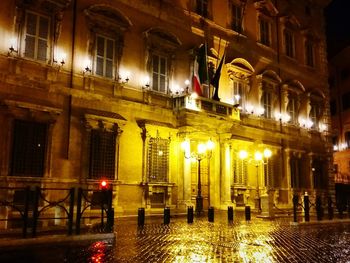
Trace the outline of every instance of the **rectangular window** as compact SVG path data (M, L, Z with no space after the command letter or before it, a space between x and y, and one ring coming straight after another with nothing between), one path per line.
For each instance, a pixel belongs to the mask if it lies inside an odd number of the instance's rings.
M206 18L208 17L208 0L196 0L196 13Z
M234 102L234 104L240 104L242 107L243 99L243 83L239 81L235 80L233 80L232 98Z
M272 94L270 92L264 91L263 92L261 102L263 106L264 111L263 116L270 119L272 118Z
M286 55L292 58L294 57L294 36L292 32L288 30L285 30L284 33L285 47L285 51Z
M297 158L293 157L291 157L290 162L291 184L291 187L294 188L300 188L302 185L301 174L301 160Z
M45 62L48 60L49 41L50 29L50 20L48 17L29 12L26 13L25 28L25 39L24 56L32 59L39 60Z
M168 182L169 157L169 140L165 139L155 138L150 138L149 144L148 155L148 182Z
M260 22L260 42L265 45L268 46L270 46L270 23L268 21L261 19Z
M295 124L297 120L297 101L295 97L289 97L289 101L287 109L288 113L290 117L289 123Z
M306 64L311 67L315 66L314 65L314 52L313 43L309 40L308 39L305 43L305 50Z
M335 100L331 100L330 103L330 108L331 116L335 116L337 112L337 107L336 102Z
M346 92L348 93L344 93L342 96L342 109L345 110L350 109L350 92Z
M313 104L314 105L311 105L310 115L309 115L311 122L312 120L312 124L311 128L313 129L317 129L319 120L318 121L319 115L319 107L317 105Z
M97 36L96 41L96 64L95 71L96 75L97 75L108 78L113 78L114 59L115 45L115 41L112 39L107 38L102 36Z
M99 179L103 178L110 179L115 179L115 166L116 140L116 136L115 132L103 130L104 129L91 129L90 150L90 179Z
M312 167L312 171L314 183L314 188L319 189L326 189L327 187L327 174L325 171L327 170L327 166L325 162L321 160L317 159L318 160L313 160Z
M231 12L232 19L231 22L231 28L235 31L239 33L243 32L242 31L242 8L238 6L234 5L232 5Z
M167 59L166 57L155 54L153 54L152 57L152 89L155 91L166 93L167 89Z
M46 151L47 139L47 124L35 122L19 120L15 120L14 122L12 155L11 172L12 177L13 176L40 177L44 176L44 167Z
M345 142L347 145L347 147L350 147L350 131L346 131L348 132L345 132Z

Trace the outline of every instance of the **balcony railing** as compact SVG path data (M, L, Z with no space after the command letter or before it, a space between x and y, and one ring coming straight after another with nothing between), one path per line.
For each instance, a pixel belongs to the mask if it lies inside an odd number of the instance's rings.
M173 109L178 111L184 109L201 112L212 113L218 115L226 116L235 119L240 120L240 113L237 107L229 104L201 97L195 97L188 95L183 96L175 97L173 103Z

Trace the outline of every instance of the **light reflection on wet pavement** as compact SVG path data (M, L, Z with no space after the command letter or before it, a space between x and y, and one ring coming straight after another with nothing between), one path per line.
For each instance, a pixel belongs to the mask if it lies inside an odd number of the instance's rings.
M290 225L290 220L276 220L272 221L253 218L249 223L239 218L232 224L227 223L227 216L218 216L215 223L209 223L205 217L197 219L191 224L187 224L186 217L172 219L169 225L162 224L162 219L146 222L145 226L141 228L137 227L135 219L117 221L115 226L116 236L116 242L102 241L84 245L57 246L31 250L29 256L24 254L30 251L16 251L6 255L0 253L0 262L8 262L2 260L11 259L11 263L18 262L87 262L91 263L104 262L108 263L115 262L129 263L148 262L196 262L287 262L338 262L342 263L350 262L350 223L303 225Z

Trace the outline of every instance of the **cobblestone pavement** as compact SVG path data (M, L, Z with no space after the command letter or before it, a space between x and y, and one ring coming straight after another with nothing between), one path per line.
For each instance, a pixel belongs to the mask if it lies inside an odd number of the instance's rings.
M136 219L122 220L117 221L115 228L117 235L115 243L102 241L84 245L64 247L59 246L43 248L36 254L32 248L29 255L24 255L30 251L8 251L0 255L0 262L29 262L123 262L137 263L142 262L248 262L323 262L327 263L334 262L350 262L350 223L327 223L311 225L290 225L290 218L285 220L265 220L252 217L251 222L246 222L240 217L235 218L235 223L228 223L225 215L215 215L215 223L209 223L206 217L196 218L192 224L187 224L186 217L171 219L170 225L164 225L161 219L149 221L147 217L145 227L139 228L136 224Z

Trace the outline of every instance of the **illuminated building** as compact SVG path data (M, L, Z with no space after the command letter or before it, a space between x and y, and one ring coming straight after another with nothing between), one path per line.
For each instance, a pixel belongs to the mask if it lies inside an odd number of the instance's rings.
M332 144L330 140L329 95L323 9L329 1L295 1L177 0L148 1L28 0L2 0L0 6L6 12L1 19L0 64L1 144L1 186L16 187L31 185L46 187L63 187L80 186L91 189L91 196L102 178L113 186L113 198L116 215L136 214L137 208L144 207L151 213L168 206L173 210L184 211L188 205L195 205L198 188L199 174L203 208L225 209L229 206L239 209L247 205L268 215L284 209L291 209L293 194L303 195L307 191L312 201L320 194L324 198L334 194L334 183L331 172ZM208 78L212 78L224 54L225 59L219 80L218 100L211 99L216 90L208 82L201 85L202 96L195 96L192 81L202 44L205 48ZM198 161L185 157L196 153L197 145L209 141L213 142L209 158ZM256 151L262 153L266 149L270 151L269 157L253 158Z
M347 58L350 58L350 47L348 46L335 55L330 61L330 90L331 104L330 104L332 119L334 162L334 171L338 202L347 205L349 201L350 169L350 157L349 153L350 139L350 111L349 113L350 105L350 66Z

